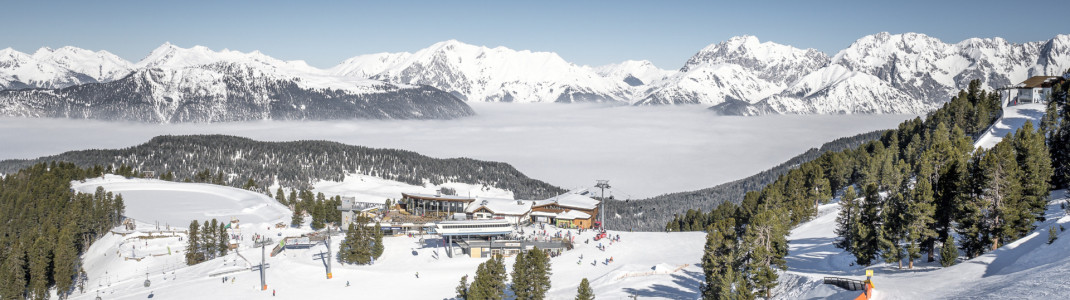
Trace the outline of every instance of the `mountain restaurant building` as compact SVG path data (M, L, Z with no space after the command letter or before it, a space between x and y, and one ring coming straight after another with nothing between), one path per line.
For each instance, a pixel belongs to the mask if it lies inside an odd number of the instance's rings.
M553 224L562 228L570 228L591 229L598 213L599 200L587 196L574 193L567 193L545 200L535 201L531 209L530 215L533 222Z
M400 202L399 202L406 211L413 214L427 217L438 218L445 218L457 213L464 213L469 204L475 201L475 198L449 195L408 194L403 192Z

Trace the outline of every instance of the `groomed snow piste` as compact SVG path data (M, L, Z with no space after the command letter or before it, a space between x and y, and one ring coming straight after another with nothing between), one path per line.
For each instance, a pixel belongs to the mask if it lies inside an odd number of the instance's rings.
M102 299L145 299L151 292L154 299L242 299L269 298L273 289L277 299L296 299L353 297L363 299L442 299L451 297L462 275L474 276L476 267L487 259L464 257L447 258L440 239L433 237L384 237L385 254L372 265L364 266L333 264L333 279L326 279L325 263L314 256L327 249L322 244L306 250L286 250L274 257L268 257L267 292L259 290L259 274L247 269L261 260L260 249L253 247L252 235L271 237L276 241L287 236L295 236L312 231L308 227L276 229L272 223L289 221L290 212L267 196L243 190L204 184L169 182L108 176L75 183L79 191L92 192L98 185L123 194L129 216L139 220L138 231L155 231L154 220L170 220L172 229L178 229L175 224L188 224L189 219L203 220L207 215L228 222L231 213L239 217L242 239L238 251L194 266L184 265L185 236L142 239L149 234L140 232L125 235L109 234L92 245L83 257L89 280L84 294L74 293L73 299L93 299L99 291ZM642 298L694 298L703 276L697 264L701 258L705 235L701 232L667 233L609 232L621 235L621 242L613 243L602 239L606 251L598 250L596 241L582 242L593 238L594 233L589 231L578 235L575 249L552 259L552 288L547 297L551 299L572 299L582 278L587 278L600 299L626 298L634 294ZM334 236L330 251L337 251L342 236ZM529 235L542 230L527 226L524 231ZM507 271L511 271L514 258L506 258ZM546 227L547 234L553 235L558 229ZM244 205L260 208L250 210L238 208ZM613 257L614 263L604 264L603 260ZM147 277L151 283L149 287L143 287Z

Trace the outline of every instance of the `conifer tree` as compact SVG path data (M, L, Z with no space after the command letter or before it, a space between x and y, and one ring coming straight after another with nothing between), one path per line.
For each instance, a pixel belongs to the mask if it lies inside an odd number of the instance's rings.
M1052 132L1048 139L1047 143L1050 147L1049 151L1052 162L1053 171L1053 175L1051 180L1054 188L1058 189L1070 187L1070 102L1063 98L1061 107L1059 110L1058 124L1052 127L1057 127Z
M194 220L190 224L188 229L186 255L186 261L187 265L194 265L200 262L199 255L201 248L199 240L200 236L199 232L200 226L198 221Z
M959 235L959 244L968 259L980 255L984 250L987 244L986 231L985 199L983 192L985 181L980 162L987 151L983 149L978 149L971 158L968 164L969 175L962 186L955 217L956 225L956 231Z
M876 259L880 249L880 233L881 235L879 210L882 205L883 200L878 193L878 189L876 184L872 183L867 185L864 191L865 195L857 222L854 226L857 239L853 247L856 263L860 265L869 265Z
M922 245L927 241L938 236L933 227L935 210L933 192L929 179L931 175L928 168L922 168L927 171L919 172L915 188L912 192L912 199L907 204L907 208L904 217L907 243L906 250L906 255L908 259L908 268L912 269L914 264L914 260L921 258Z
M300 205L292 205L294 206L293 213L291 220L291 226L295 227L299 227L303 224L304 220L303 215L300 208L299 209Z
M786 269L786 262L783 258L787 247L782 223L778 220L776 212L771 209L763 209L756 215L750 218L744 232L743 243L749 250L746 267L748 280L753 287L768 298L772 296L772 288L776 286L778 277L776 269Z
M209 260L213 258L214 252L216 245L214 241L214 236L216 235L216 231L212 229L211 223L207 220L205 220L202 225L200 232L201 236L200 238L201 244L200 242L201 247L200 251L204 257L203 261Z
M1049 232L1047 244L1051 244L1058 238L1058 234L1054 225L1050 226L1050 227L1048 231Z
M59 235L56 247L54 251L55 258L53 275L57 289L57 293L63 297L71 292L74 286L74 278L78 269L77 263L78 261L78 250L74 238L76 226L73 222L69 222L61 231Z
M855 232L853 227L856 223L857 216L859 215L858 208L859 207L855 190L853 186L848 186L839 203L840 209L836 220L837 224L836 233L838 238L835 242L836 246L851 253L855 237Z
M27 276L27 264L24 251L15 244L5 253L6 257L3 262L0 274L6 280L0 280L0 298L7 299L24 299L27 286L26 278Z
M944 267L948 267L955 264L958 257L958 250L955 245L954 237L950 234L945 240L941 249L940 258L940 264Z
M468 275L463 275L460 280L459 285L455 289L457 299L466 300L468 299Z
M355 249L354 245L356 237L356 229L354 223L350 223L347 228L345 237L340 244L337 256L339 260L345 263L353 263L355 260Z
M1028 121L1014 133L1013 142L1017 162L1021 169L1018 180L1021 186L1021 199L1029 208L1036 220L1043 221L1049 195L1050 181L1052 175L1051 158L1042 132L1034 131L1031 121Z
M227 232L225 226L219 226L218 236L217 238L218 244L218 248L219 256L224 256L228 253L230 244L229 243L230 238L228 237Z
M880 214L881 224L879 228L880 233L878 239L881 251L881 255L885 262L890 263L897 262L899 268L902 269L902 259L906 251L901 247L906 231L904 218L906 215L907 201L901 192L896 192L884 202Z
M532 274L530 274L530 264L528 261L528 255L526 255L526 251L523 251L517 255L513 267L513 272L511 273L512 281L511 289L516 299L532 299L533 297L531 293L532 278Z
M468 292L469 299L476 300L499 300L504 298L505 281L507 275L504 269L504 263L500 254L495 256L480 264L477 269L477 273Z
M42 235L37 238L33 244L30 253L34 253L29 262L29 282L30 294L36 299L48 299L48 294L50 266L52 262L52 258L49 254L53 248L46 237Z
M983 189L985 220L986 226L985 231L991 240L990 245L992 251L1001 246L1003 242L1016 238L1022 233L1029 230L1015 227L1023 217L1033 219L1028 215L1028 207L1020 204L1021 196L1019 180L1019 171L1013 147L1009 138L995 145L981 160L981 175L984 182Z
M739 273L734 271L743 267L737 258L739 254L735 224L735 219L730 216L735 213L730 202L718 206L713 213L722 212L714 223L707 227L706 246L702 260L703 271L706 279L705 285L700 289L703 299L731 299L736 298L738 289L733 288L741 281Z
M372 248L372 255L377 259L382 255L384 251L383 238L383 234L380 223L376 222L374 229L373 235L373 239L374 245Z
M577 295L575 300L594 300L595 296L593 291L589 284L588 278L583 278L577 290Z
M284 205L289 205L289 204L286 199L285 195L281 186L277 189L275 196L275 199L280 203Z

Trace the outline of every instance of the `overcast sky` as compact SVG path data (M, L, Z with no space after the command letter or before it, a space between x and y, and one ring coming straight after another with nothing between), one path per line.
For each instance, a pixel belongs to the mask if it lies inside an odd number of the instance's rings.
M3 4L0 46L30 53L43 46L55 47L72 46L94 50L107 50L133 62L139 60L165 41L184 47L202 45L213 49L256 50L283 60L305 60L316 67L327 68L355 55L383 52L415 51L442 40L455 39L471 44L526 50L556 52L568 61L583 65L602 65L632 59L646 59L665 69L677 69L700 48L739 35L754 35L760 39L833 54L862 36L881 32L921 32L952 43L971 37L1002 37L1012 42L1040 41L1068 31L1066 1L1035 0L1024 3L996 1L645 1L383 1L372 3L347 3L304 1L14 1Z

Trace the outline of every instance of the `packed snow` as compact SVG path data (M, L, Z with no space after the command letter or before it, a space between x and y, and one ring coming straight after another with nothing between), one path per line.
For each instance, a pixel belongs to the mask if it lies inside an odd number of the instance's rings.
M251 192L220 192L229 188L203 184L162 182L155 180L122 179L109 176L102 179L89 179L79 190L99 185L123 190L129 216L142 221L132 233L120 227L92 245L83 256L89 280L85 293L75 293L72 299L91 299L100 294L103 299L141 299L151 294L154 299L225 298L242 299L275 296L284 299L303 299L355 295L370 299L442 299L451 297L462 275L474 276L477 265L486 260L462 255L452 258L446 257L439 238L433 235L384 237L385 252L374 264L365 266L349 265L332 262L332 279L327 279L324 261L313 256L327 249L321 244L306 250L287 249L274 257L267 257L267 291L260 291L259 273L248 269L261 259L260 250L253 246L252 237L256 235L278 239L311 231L307 225L297 228L276 228L271 224L289 220L289 212L270 210L233 211L240 220L240 248L223 257L192 266L184 265L184 227L156 228L151 220L160 218L203 219L205 211L229 212L234 206L223 198L256 199L240 202L251 207L270 205L271 198ZM699 266L705 234L698 232L674 233L608 232L621 237L620 242L593 241L594 232L570 230L576 236L576 248L552 259L552 285L548 299L568 299L574 297L581 278L587 278L599 298L614 299L636 295L642 298L694 298L703 277ZM214 201L194 201L183 203L184 208L177 210L173 205L145 206L157 199L174 200L187 193L210 194L229 194ZM548 226L544 228L531 226L522 228L527 235L549 236L563 230ZM333 236L330 251L337 251L342 236ZM131 191L147 191L139 196L126 196ZM511 270L513 258L506 258L507 272ZM230 220L230 215L221 215L222 220ZM151 282L149 287L143 286L147 278ZM597 248L600 243L606 247L604 251ZM610 257L614 262L604 263Z
M187 226L191 220L203 220L215 219L229 221L231 217L236 217L246 222L261 223L288 218L292 213L285 207L267 195L225 186L200 183L182 183L151 179L129 179L115 175L106 175L102 178L94 178L79 182L72 182L72 189L86 193L92 193L99 187L103 187L106 191L123 195L125 207L125 216L143 222L182 227Z
M1058 228L1070 226L1070 216L1059 206L1070 199L1065 189L1052 192L1046 215L1047 221L1036 223L1037 228L1023 238L971 260L960 259L956 265L942 269L937 262L929 263L923 258L915 262L914 269L899 269L897 264L877 263L868 267L854 265L854 256L832 245L837 236L834 231L836 226L835 219L839 211L839 203L821 205L818 217L793 229L789 237L788 271L781 274L776 297L780 299L852 299L860 293L822 284L822 278L828 276L864 280L865 269L874 270L875 299L946 299L950 298L995 299L1027 298L1038 299L1070 294L1070 287L1056 279L1070 276L1070 236ZM1048 230L1055 225L1059 238L1052 244L1047 244Z
M313 184L313 192L321 192L330 197L337 195L348 197L354 197L357 202L376 203L384 203L384 199L398 199L401 193L415 193L434 194L442 188L452 188L458 196L512 199L513 195L511 191L489 186L450 182L439 185L427 184L421 186L359 174L347 174L341 182L321 180Z
M975 148L980 148L989 149L993 147L998 143L1006 136L1012 134L1021 127L1028 121L1032 122L1034 130L1039 127L1039 123L1046 111L1046 104L1042 103L1025 103L1027 104L1011 105L1003 108L1003 117L989 127L981 137L974 144Z

